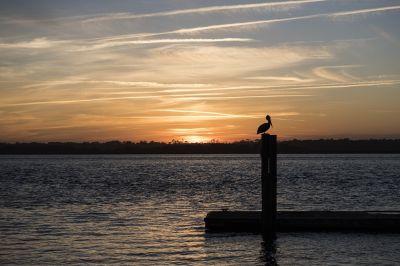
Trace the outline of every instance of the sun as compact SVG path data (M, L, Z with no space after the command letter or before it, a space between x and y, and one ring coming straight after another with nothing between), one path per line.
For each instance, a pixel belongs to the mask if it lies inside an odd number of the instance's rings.
M186 141L190 143L203 143L209 141L209 138L201 136L187 136L183 139Z

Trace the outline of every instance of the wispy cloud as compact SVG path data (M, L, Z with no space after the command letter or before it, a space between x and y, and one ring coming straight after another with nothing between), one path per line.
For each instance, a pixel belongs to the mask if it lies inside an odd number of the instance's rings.
M379 7L376 8L362 9L347 11L328 13L323 13L308 15L273 19L242 22L222 24L216 24L212 25L178 29L169 31L149 33L139 33L114 36L107 37L97 40L103 42L122 40L126 39L127 40L137 38L153 37L158 36L176 34L194 34L202 32L221 30L230 29L241 28L245 28L273 24L295 21L308 20L318 18L337 18L347 16L352 16L356 15L373 13L389 11L400 10L400 5L395 6Z
M173 113L193 114L202 115L211 115L216 117L231 118L255 118L255 116L254 115L242 114L232 114L216 112L203 111L193 110L172 109L161 109L155 111L160 111L164 112Z
M360 66L362 65L343 65L339 66L325 66L317 67L313 69L313 74L314 74L318 77L323 79L338 82L348 82L352 81L357 80L357 78L344 71L345 69L362 67ZM335 71L335 70L339 70L340 71Z
M255 99L260 98L258 99L277 98L295 98L312 97L315 95L311 94L276 94L272 95L251 95L229 96L223 96L201 97L190 97L192 96L178 98L174 99L176 102L184 102L203 101L223 101L240 99L244 100L245 99Z
M328 49L315 47L311 49L307 47L293 46L252 47L243 47L195 46L175 46L173 47L164 47L152 50L144 60L142 64L144 68L149 69L164 76L176 76L176 73L180 73L180 76L185 77L197 78L198 80L209 79L231 77L238 77L247 76L251 73L257 71L263 71L291 66L309 60L327 59L332 58L332 54ZM135 73L139 75L139 71Z
M302 83L307 82L311 82L315 80L313 79L308 79L290 76L256 76L252 77L247 77L243 79L252 80L256 80L261 81L259 80L275 81L294 82Z
M217 38L213 39L209 38L204 39L195 39L160 39L138 40L112 41L98 41L94 43L84 44L76 48L72 48L72 51L85 51L101 49L129 45L157 44L169 44L173 43L177 44L182 43L222 43L231 42L229 43L238 42L248 42L255 41L254 39L246 38Z
M70 41L60 40L51 40L47 38L35 38L35 39L28 41L15 42L7 43L0 43L0 48L11 48L32 49L45 49L53 47L57 45L65 44L70 43Z
M181 39L177 38L173 39L159 39L137 40L123 40L115 41L107 39L95 41L89 40L53 40L46 38L37 38L29 41L13 42L0 42L0 49L46 49L62 45L65 50L74 52L83 51L89 51L122 46L133 45L158 44L169 44L192 43L223 43L246 42L251 42L256 40L248 38L199 38Z
M159 98L159 96L127 96L125 97L114 97L100 98L84 99L62 100L44 101L40 101L26 102L18 103L0 104L0 107L25 106L36 105L46 105L53 104L51 105L66 104L87 103L91 102L108 101L135 99L150 99Z
M0 23L5 24L13 24L25 26L38 26L43 25L40 23L62 23L69 22L67 23L76 22L86 24L90 23L107 22L111 22L121 20L127 20L160 17L164 17L180 15L203 14L217 12L229 12L252 9L258 9L256 10L264 9L285 10L299 7L304 4L309 4L321 2L326 2L331 0L298 0L294 1L283 1L279 2L257 3L232 5L214 6L198 7L200 8L182 9L156 12L152 13L137 14L130 12L106 13L71 16L67 17L49 18L33 19L9 17L0 17Z
M316 14L303 16L292 17L275 19L265 20L261 20L244 22L224 24L206 26L202 27L198 27L182 29L177 30L168 32L168 34L173 33L183 34L201 32L232 28L240 28L252 26L273 24L275 23L295 21L303 20L307 20L317 18L336 18L338 17L355 15L372 13L388 11L399 10L400 6L392 6L375 8L354 10L341 12Z
M212 112L196 110L172 109L161 109L153 111L166 113L168 114L146 116L130 116L125 118L133 119L150 120L155 120L165 122L184 122L205 121L215 120L242 119L260 119L260 117L264 117L266 115L264 113L244 114L237 114L216 112ZM174 128L169 130L180 134L192 134L196 132L210 131L211 128L192 128L188 129L184 128ZM276 117L286 117L297 116L301 114L297 112L274 112L270 114ZM232 128L235 126L229 125L224 127ZM171 115L167 113L172 113Z
M371 81L350 82L344 83L337 83L323 84L319 84L303 86L281 86L275 89L277 89L281 90L282 89L290 91L303 90L327 89L349 88L362 87L369 87L390 86L400 84L400 80L373 80ZM261 92L265 90L250 90L248 91L257 92ZM275 88L271 88L272 91Z
M390 6L373 8L365 9L353 10L349 11L337 12L330 15L330 16L335 17L343 16L356 15L370 13L382 12L387 11L396 10L400 9L400 5L395 5L397 6Z
M122 118L131 119L135 119L141 120L141 122L147 121L153 124L155 120L158 123L172 123L170 122L179 123L190 123L203 121L220 120L231 119L230 117L211 115L183 115L179 114L181 115L156 115L136 116L124 117Z
M272 117L282 117L293 116L297 116L301 114L299 112L295 112L291 111L293 112L273 112L270 114L274 116ZM262 115L264 114L258 114L257 117L258 118Z
M121 13L117 13L102 15L95 17L89 18L82 21L85 23L89 23L113 20L119 20L134 19L156 17L174 16L177 15L204 13L216 12L227 11L234 11L246 9L252 9L281 7L296 6L303 4L325 2L329 0L297 0L295 1L289 1L273 2L263 3L243 4L235 5L213 6L197 8L190 9L176 10L167 11L151 13L143 14Z
M135 96L113 97L106 97L86 99L59 100L45 101L19 102L21 103L8 103L0 104L0 107L30 106L33 105L55 105L74 104L81 103L100 102L104 102L122 100L134 100L157 99L161 99L165 96L157 95L144 95L142 96ZM305 97L309 97L314 95L306 94L284 94L262 95L252 95L230 96L218 96L222 93L208 93L204 94L200 93L199 94L179 95L169 95L168 97L176 101L190 101L188 102L197 101L201 101L208 100L217 101L235 99L267 98L280 98Z
M63 85L86 84L109 84L113 85L133 87L156 88L204 88L212 86L212 84L196 83L163 83L148 81L132 81L110 80L95 80L73 79L65 79L63 80L59 80L39 82L23 86L23 88L44 87L54 87Z
M172 128L168 130L170 132L174 134L175 135L177 134L181 136L183 135L183 136L196 134L207 135L212 135L216 133L215 130L217 128L206 127L208 128L201 127L203 128Z
M317 18L337 18L345 16L350 16L373 13L400 10L400 5L391 6L363 9L329 13L325 13L274 19L222 24L185 28L169 31L149 33L139 33L113 36L94 39L80 40L51 40L47 38L38 38L28 41L9 43L0 43L0 48L23 48L38 49L49 48L58 45L63 45L68 44L71 51L81 51L94 50L129 45L157 44L176 43L207 43L230 42L250 42L255 40L248 38L204 38L196 39L192 38L180 39L176 38L137 40L139 38L145 38L165 35L182 34L194 34L203 32L228 29L243 28L294 21L314 19ZM287 4L294 4L294 2L319 2L314 0L307 1L288 1ZM269 4L279 4L277 3L264 3L260 5Z
M201 88L201 91L240 91L252 89L259 89L275 87L277 86L254 85L234 86L220 86L216 85L215 87L209 88ZM177 88L179 89L168 89L160 91L160 92L167 93L186 92L195 92L200 90L197 88L185 88L181 89Z
M362 87L384 86L388 86L400 84L400 80L376 80L362 81L354 82L354 79L350 82L343 82L341 79L339 82L329 83L318 83L311 85L292 84L263 85L228 87L203 88L183 89L171 89L160 91L161 92L167 92L171 93L182 92L186 92L191 93L199 91L226 91L253 92L251 93L257 92L270 93L274 91L289 91L304 90L327 89L343 88Z
M400 84L400 80L379 80L375 81L359 82L355 83L341 84L322 85L318 85L307 87L303 87L303 89L311 89L340 88L344 88L361 87L365 87L384 86L388 86Z

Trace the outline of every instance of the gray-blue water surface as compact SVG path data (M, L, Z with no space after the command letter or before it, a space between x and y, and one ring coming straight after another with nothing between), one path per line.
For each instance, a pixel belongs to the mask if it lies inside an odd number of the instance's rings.
M159 265L171 264L192 265L263 265L268 258L264 250L261 236L252 234L205 234L203 219L208 211L221 209L226 207L232 210L251 210L260 209L260 161L258 155L85 155L33 156L0 156L0 264L110 264ZM281 155L278 159L278 210L400 210L400 155ZM276 251L272 254L279 265L336 265L344 264L391 265L400 264L400 234L340 233L279 233L276 243Z

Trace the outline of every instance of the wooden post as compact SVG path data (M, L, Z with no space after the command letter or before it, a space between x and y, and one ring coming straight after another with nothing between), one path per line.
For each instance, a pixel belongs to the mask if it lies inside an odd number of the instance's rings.
M269 238L275 238L276 227L277 205L277 139L276 135L263 134L261 138L261 164L262 170L261 174L262 186L262 228L263 236Z

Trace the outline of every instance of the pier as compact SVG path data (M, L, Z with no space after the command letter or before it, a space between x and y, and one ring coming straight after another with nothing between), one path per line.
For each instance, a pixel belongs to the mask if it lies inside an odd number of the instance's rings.
M263 134L261 138L261 179L262 193L261 197L262 207L262 211L213 211L208 213L204 220L205 224L206 230L210 232L245 232L262 233L264 237L273 238L276 232L305 231L353 231L376 232L393 232L400 233L400 211L277 211L277 140L276 135Z
M317 231L353 231L376 232L396 232L400 233L400 211L277 211L276 228L276 232ZM212 211L206 215L205 222L207 231L212 232L246 232L263 233L262 215L262 211Z

